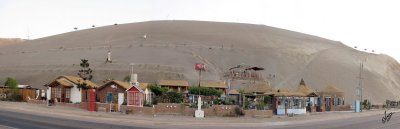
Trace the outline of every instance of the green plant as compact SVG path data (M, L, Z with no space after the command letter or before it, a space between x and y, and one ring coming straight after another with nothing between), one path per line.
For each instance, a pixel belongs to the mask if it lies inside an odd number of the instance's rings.
M200 87L196 86L193 86L189 88L189 94L198 94L206 96L221 96L223 93L223 91L215 89L215 88Z
M132 81L129 79L131 79L130 75L128 75L124 77L123 81L128 82Z
M244 116L245 114L241 108L239 107L235 107L235 114L238 116Z
M169 90L165 88L163 88L160 86L156 84L153 84L149 86L149 88L156 96L160 96L164 94Z
M221 104L221 100L219 99L214 99L213 102L214 105L220 105Z
M78 75L82 78L84 79L82 80L90 80L93 78L92 71L93 73L92 69L90 69L89 65L90 67L89 61L85 59L81 59L81 63L80 64L81 68L78 72Z
M167 96L169 100L170 103L181 103L182 102L184 97L183 97L182 93L177 92L173 91L169 92L167 92Z
M272 102L272 97L270 96L264 96L264 98L263 102L266 104L271 104Z
M371 104L370 101L369 101L366 99L365 99L362 104L365 109L369 110L371 108Z
M8 86L11 92L10 92L8 96L10 96L9 100L12 101L20 101L22 100L22 96L20 94L19 96L18 87L18 83L16 79L9 77L6 79L5 86Z

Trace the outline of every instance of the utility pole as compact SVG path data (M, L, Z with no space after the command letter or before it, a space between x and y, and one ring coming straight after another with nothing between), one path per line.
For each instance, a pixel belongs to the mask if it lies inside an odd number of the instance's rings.
M362 95L363 93L362 80L363 79L362 74L364 65L362 60L360 64L359 79L359 88L358 86L359 96L360 102L361 104L359 105L362 105L363 99L363 95ZM360 111L362 111L362 108L360 108Z

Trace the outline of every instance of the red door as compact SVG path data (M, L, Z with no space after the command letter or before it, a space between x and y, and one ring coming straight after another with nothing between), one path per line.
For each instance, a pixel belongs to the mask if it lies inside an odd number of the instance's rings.
M88 110L89 111L96 111L96 93L95 89L89 89L88 91L87 89L88 95L87 99L88 98L87 104Z

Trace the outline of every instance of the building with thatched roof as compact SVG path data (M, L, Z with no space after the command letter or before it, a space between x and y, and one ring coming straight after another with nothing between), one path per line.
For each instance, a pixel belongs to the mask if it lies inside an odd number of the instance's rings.
M225 91L227 87L224 82L210 81L201 81L200 83L200 87L204 87L213 88L220 90Z
M188 81L184 80L159 80L157 84L161 86L162 87L169 88L167 89L175 91L180 92L184 92L188 90L189 85Z
M317 105L318 95L316 91L312 88L309 85L308 87L302 78L300 82L300 83L296 90L298 92L303 93L306 97L307 101L306 102L306 107L308 112L315 112L316 110L316 106L314 105Z
M243 88L245 94L248 95L270 95L274 94L272 86L267 83L263 82L262 82L249 86L245 86L247 87Z
M70 102L75 103L85 101L87 100L86 95L87 94L86 89L94 89L98 88L98 85L88 80L85 80L79 77L73 76L59 76L54 80L47 84L45 85L47 86L49 91L50 91L50 95L48 95L49 99L52 100L59 102Z
M306 112L306 94L296 91L290 91L287 89L278 89L274 95L273 104L274 112L278 115L298 114L305 114Z
M329 85L324 88L324 89L319 92L318 91L319 98L317 110L320 111L334 111L338 110L339 107L344 105L344 92L337 88L337 87L333 85Z
M116 103L114 104L121 103L122 105L122 102L118 102L118 100L121 100L120 101L125 99L127 95L125 91L133 86L127 82L120 81L116 80L112 80L107 82L98 88L97 89L97 96L100 102L103 103ZM108 100L107 102L107 97L111 98L111 100ZM120 99L117 98L122 97L122 99Z

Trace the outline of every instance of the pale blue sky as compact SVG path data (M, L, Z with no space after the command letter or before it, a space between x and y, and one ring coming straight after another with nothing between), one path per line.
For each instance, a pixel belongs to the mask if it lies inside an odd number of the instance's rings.
M0 0L0 37L9 38L15 37L20 38L27 38L28 33L31 39L34 39L49 36L70 31L75 27L82 29L88 28L92 25L101 26L117 23L127 23L154 20L193 20L235 22L261 24L297 31L330 39L340 41L350 46L358 46L363 49L373 50L383 53L388 54L400 61L400 51L396 44L400 42L398 30L400 32L400 3L395 0L285 0L141 0L143 1L135 0Z

